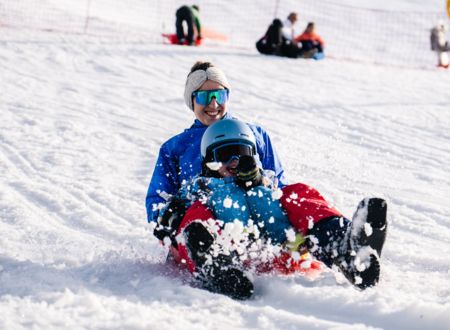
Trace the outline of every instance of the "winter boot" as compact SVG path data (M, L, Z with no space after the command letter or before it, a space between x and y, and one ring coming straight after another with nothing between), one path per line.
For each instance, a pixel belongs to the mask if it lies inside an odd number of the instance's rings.
M238 258L232 254L228 255L220 254L213 257L211 253L211 248L214 242L214 238L204 226L199 222L194 222L185 228L186 245L192 259L196 265L195 277L203 288L209 291L226 295L234 299L238 299L242 300L250 298L254 290L253 285L249 278L245 275L240 264L234 261Z
M387 205L385 200L378 198L367 198L360 202L354 215L352 221L352 228L351 239L352 243L356 248L359 246L369 246L377 252L377 256L380 257L385 240L387 231Z
M206 264L200 269L197 277L204 288L212 292L226 295L234 299L241 300L249 299L252 295L254 291L253 283L250 280L245 274L240 266L234 264L231 256L226 256L222 254L212 260L212 264Z
M315 225L310 231L307 245L310 252L317 258L323 262L328 266L336 265L348 280L358 288L363 289L376 285L379 281L380 269L379 259L386 235L387 224L386 219L386 202L378 198L365 199L359 203L357 210L351 222L347 219L339 217L335 217L322 220Z

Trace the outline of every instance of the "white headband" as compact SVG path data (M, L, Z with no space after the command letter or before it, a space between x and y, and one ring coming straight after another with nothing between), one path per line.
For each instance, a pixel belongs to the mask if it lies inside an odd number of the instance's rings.
M230 86L225 75L222 70L215 67L210 67L205 70L197 70L189 74L186 81L184 95L185 102L188 107L192 110L194 109L192 98L192 93L197 90L202 86L205 81L210 80L216 82L220 84L225 88L230 89Z

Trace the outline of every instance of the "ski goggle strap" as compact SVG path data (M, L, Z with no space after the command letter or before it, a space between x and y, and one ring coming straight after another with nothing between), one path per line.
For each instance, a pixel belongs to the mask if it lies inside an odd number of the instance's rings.
M220 162L226 164L235 159L239 159L239 157L244 156L254 156L254 149L251 145L247 144L239 143L241 144L235 143L231 144L227 144L221 145L211 150L209 159L207 160L210 161Z
M192 93L192 96L195 97L196 103L205 106L211 103L213 97L215 98L217 103L220 105L222 105L228 101L229 97L229 90L227 89L218 89L214 90L202 90L196 91Z

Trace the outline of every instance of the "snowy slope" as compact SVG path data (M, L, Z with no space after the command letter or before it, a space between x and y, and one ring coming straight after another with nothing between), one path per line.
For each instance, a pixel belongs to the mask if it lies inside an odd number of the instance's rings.
M41 40L43 32L31 31L33 38L0 41L0 117L0 329L105 328L140 329L449 329L450 319L450 175L450 71L369 64L336 59L314 62L260 56L252 49L219 47L184 48L142 43L109 43L99 39L63 34ZM354 289L335 273L328 271L314 281L301 277L264 276L255 278L256 296L251 301L239 302L192 287L187 275L163 265L165 251L151 235L151 226L146 223L144 199L160 144L189 125L194 118L183 102L184 79L191 65L198 59L211 60L225 71L233 87L230 109L238 118L260 124L269 131L291 182L301 181L315 186L346 215L351 216L359 200L367 196L380 196L388 200L390 229L382 258L383 266L381 282L377 287L361 292ZM387 1L377 0L360 6L398 10L432 10L442 1ZM345 0L348 5L359 6L359 1Z

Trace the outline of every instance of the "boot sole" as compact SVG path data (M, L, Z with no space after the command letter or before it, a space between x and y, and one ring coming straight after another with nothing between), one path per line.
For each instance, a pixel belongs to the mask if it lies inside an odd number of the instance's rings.
M375 286L378 283L380 275L380 264L378 259L375 255L371 255L370 260L370 266L356 277L350 280L353 284L360 289L363 290L367 288ZM356 283L356 279L358 279L358 283Z
M359 204L358 209L367 207L367 214L366 223L371 224L372 231L370 235L367 235L365 231L363 231L357 243L361 246L369 246L377 251L379 257L381 256L381 252L385 241L387 230L387 205L385 200L378 198L372 198L367 200L364 200Z

